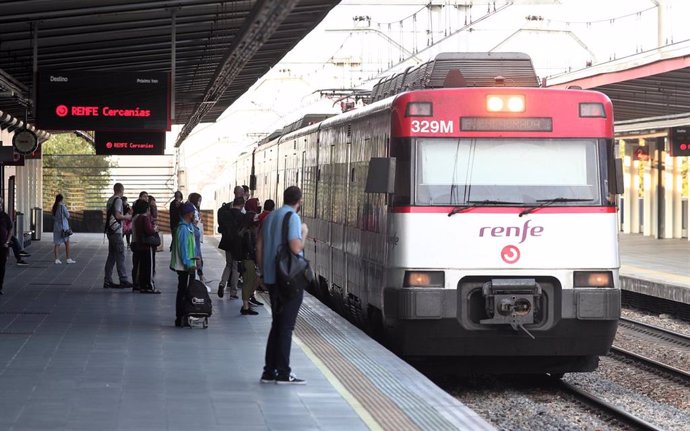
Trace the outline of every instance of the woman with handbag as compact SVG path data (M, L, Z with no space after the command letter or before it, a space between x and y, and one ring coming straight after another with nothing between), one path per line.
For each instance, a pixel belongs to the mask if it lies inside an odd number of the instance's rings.
M154 249L160 245L160 238L151 217L149 203L143 199L139 199L135 203L133 207L134 218L132 223L133 237L132 247L133 255L133 275L134 283L139 289L140 293L148 293L159 294L161 292L155 288L153 269Z
M66 256L66 264L73 264L77 262L70 258L70 237L73 233L69 225L69 213L64 203L64 197L60 194L56 195L54 204L52 208L52 214L54 219L53 228L53 236L55 264L62 264L62 262L58 256L58 249L61 244L65 244Z

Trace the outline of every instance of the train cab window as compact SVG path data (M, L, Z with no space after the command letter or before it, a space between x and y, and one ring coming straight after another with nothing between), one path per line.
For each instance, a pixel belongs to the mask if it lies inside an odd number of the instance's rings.
M418 140L416 145L415 176L415 204L420 205L459 205L485 202L499 204L533 205L545 201L558 198L569 201L562 205L602 205L602 199L597 139L535 139L493 138L467 139L428 138Z

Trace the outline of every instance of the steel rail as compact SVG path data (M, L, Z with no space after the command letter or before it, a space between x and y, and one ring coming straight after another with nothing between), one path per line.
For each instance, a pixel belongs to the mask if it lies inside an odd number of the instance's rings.
M647 366L668 374L678 379L683 380L685 384L690 384L690 373L686 371L661 362L655 360L612 345L611 350L615 360L615 355L619 355L641 363Z
M690 346L690 336L674 332L657 326L626 318L620 316L619 323L624 327L630 329L660 338L673 343L685 346Z
M662 429L640 418L593 394L575 386L558 379L556 379L558 384L567 392L575 396L579 399L599 410L604 411L609 415L616 418L616 420L633 427L638 430L663 431Z

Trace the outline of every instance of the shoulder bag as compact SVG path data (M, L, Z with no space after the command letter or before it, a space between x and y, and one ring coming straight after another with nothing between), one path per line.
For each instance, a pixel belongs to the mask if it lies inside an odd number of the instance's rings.
M313 280L313 273L310 267L309 261L302 256L294 254L289 248L288 237L288 227L290 218L294 212L288 212L284 217L282 225L282 241L279 246L276 258L276 275L278 287L278 296L283 301L288 301L295 298L301 294L303 290L309 286Z

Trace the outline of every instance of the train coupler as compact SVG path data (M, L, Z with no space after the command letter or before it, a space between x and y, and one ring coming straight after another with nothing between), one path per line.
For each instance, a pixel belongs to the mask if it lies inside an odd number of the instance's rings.
M490 325L509 324L515 331L522 330L533 339L535 338L523 325L528 324L533 324L539 301L542 295L542 289L535 279L493 279L482 286L482 291L485 301L485 311L490 318L481 320L480 323Z

